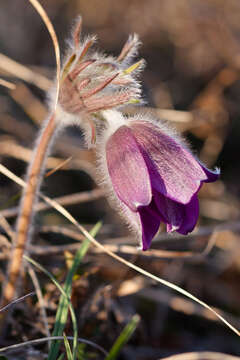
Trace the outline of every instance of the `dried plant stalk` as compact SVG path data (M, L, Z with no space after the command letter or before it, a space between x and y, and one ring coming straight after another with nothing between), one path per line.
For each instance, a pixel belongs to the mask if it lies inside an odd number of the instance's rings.
M17 225L16 237L15 239L8 270L8 275L5 283L3 287L3 291L1 303L2 308L12 301L15 295L16 291L19 274L21 268L24 251L27 245L27 240L29 236L34 209L34 205L36 201L38 190L41 182L44 165L53 137L56 126L55 117L54 113L48 120L40 136L31 164L30 164L27 176L26 187L23 194L21 207ZM1 321L5 320L6 313L2 313Z
M8 267L8 275L4 284L2 293L1 304L2 307L9 303L13 300L16 290L24 252L31 229L31 223L33 216L34 205L37 198L38 188L40 187L45 161L47 157L56 127L55 116L59 91L60 67L60 53L59 46L56 34L52 24L48 16L38 0L28 0L38 13L45 24L50 35L53 43L56 60L57 69L56 80L56 97L53 106L52 113L43 126L43 129L39 136L39 139L35 147L35 152L27 173L26 186L22 198L22 202L17 224L17 230L11 257ZM0 319L0 329L5 324L6 312L2 312Z

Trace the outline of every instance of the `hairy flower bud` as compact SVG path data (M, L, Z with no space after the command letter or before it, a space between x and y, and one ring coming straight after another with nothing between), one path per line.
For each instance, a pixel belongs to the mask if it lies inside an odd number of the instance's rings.
M95 113L99 111L118 107L132 101L136 101L140 96L140 85L133 75L143 67L143 61L141 60L133 65L129 66L131 58L135 55L139 44L137 35L130 36L127 42L120 53L119 57L107 56L91 49L96 40L95 36L88 37L83 41L79 41L81 25L81 18L75 28L73 34L73 44L67 56L63 67L60 85L59 104L65 112L72 114L88 114Z
M109 123L109 128L104 134L100 148L100 169L105 176L105 181L111 188L112 196L129 224L141 236L141 245L143 250L148 249L152 239L157 232L162 221L166 224L168 232L175 231L185 235L195 228L199 213L199 206L197 194L201 187L203 182L213 182L219 178L219 170L211 171L204 167L191 153L184 143L167 128L145 115L141 117L124 118L119 112L105 112L105 116Z

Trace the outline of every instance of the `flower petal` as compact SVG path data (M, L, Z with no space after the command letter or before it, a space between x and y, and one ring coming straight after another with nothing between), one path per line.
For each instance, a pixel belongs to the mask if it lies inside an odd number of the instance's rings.
M172 137L166 134L166 132L156 125L145 121L136 121L130 124L138 144L142 151L145 160L149 170L152 186L155 189L169 198L183 204L187 204L195 193L199 190L202 182L207 182L215 181L220 172L214 173L203 167L187 149L179 142Z
M174 201L162 195L161 193L154 191L153 195L154 201L157 207L159 212L162 216L163 220L167 225L167 231L169 232L174 231L179 229L179 228L182 224L184 216L184 212L182 208L181 209L181 205L184 207L185 206L181 204Z
M142 250L147 250L149 247L153 238L156 234L159 228L161 219L161 215L156 213L155 209L153 209L154 203L152 202L150 206L144 207L139 207L138 211L140 218L142 229Z
M184 207L184 212L185 214L184 219L181 226L180 227L177 231L178 232L184 235L185 235L192 231L194 228L197 222L199 214L199 202L197 196L195 195L188 204L184 205L179 205L183 207Z
M151 201L152 196L150 179L147 167L139 148L131 129L128 127L123 125L110 137L106 145L106 157L109 174L110 175L113 187L119 199L125 203L132 211L136 211L139 206L147 206Z
M220 169L210 170L205 167L201 164L202 168L205 173L207 177L207 179L203 181L206 182L213 182L217 180L218 180L218 179L220 175Z
M159 193L154 192L153 197L159 211L162 214L163 220L167 225L167 232L177 231L178 232L185 235L192 231L196 224L199 214L199 204L198 200L197 195L193 196L193 197L188 204L184 204L178 203L166 197Z

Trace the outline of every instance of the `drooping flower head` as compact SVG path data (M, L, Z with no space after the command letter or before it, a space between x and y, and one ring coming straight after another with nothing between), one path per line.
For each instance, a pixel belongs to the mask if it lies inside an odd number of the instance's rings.
M159 228L161 222L165 222L168 232L175 231L186 235L194 229L199 215L199 206L197 194L201 187L203 182L214 182L219 176L219 171L210 171L197 160L183 142L172 133L169 129L146 116L129 118L124 117L119 113L107 110L104 114L110 125L103 138L100 142L100 166L105 176L106 182L110 185L113 196L124 217L131 226L140 236L142 249L147 250Z
M132 57L136 55L139 43L137 35L130 36L118 57L108 56L92 50L92 45L96 40L95 36L89 37L80 42L81 19L79 19L73 31L73 37L62 69L57 112L57 118L61 118L64 126L74 123L80 125L84 132L86 141L89 146L98 144L97 148L100 161L100 169L105 180L109 187L114 200L124 217L141 239L142 250L147 250L161 223L165 223L168 232L175 231L184 234L191 232L195 226L198 218L199 207L197 194L203 182L216 181L220 172L207 170L191 153L185 144L170 130L159 122L151 119L147 115L127 118L119 112L119 108L123 105L140 100L140 85L135 75L143 68L143 60L131 65Z

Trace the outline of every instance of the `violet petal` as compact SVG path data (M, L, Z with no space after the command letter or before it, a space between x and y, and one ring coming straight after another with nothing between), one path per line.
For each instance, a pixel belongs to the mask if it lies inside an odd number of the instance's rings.
M195 195L188 204L184 205L180 205L185 208L184 209L185 216L181 226L180 227L177 231L178 232L184 235L185 235L192 231L194 228L197 222L199 214L199 201L197 196Z
M163 220L167 225L167 232L176 231L185 235L192 231L194 228L198 219L199 213L199 204L197 196L195 194L188 204L184 204L178 203L172 200L165 197L159 193L154 192L154 200L160 213L163 214Z
M172 137L168 135L157 126L149 122L136 121L131 124L136 140L140 147L149 170L152 186L155 189L167 197L180 203L187 204L195 193L199 190L202 182L211 181L215 181L219 174L217 173L213 173L209 170L204 168L191 153L185 147Z
M138 211L140 218L142 229L142 250L147 250L149 247L153 238L156 234L159 228L161 219L161 215L156 213L155 209L152 209L153 201L150 206L144 207L139 207Z
M131 129L126 126L121 126L109 139L106 145L106 157L109 174L110 175L113 187L119 199L129 207L132 211L136 211L139 206L147 206L151 201L152 196L150 179L147 167Z
M153 195L154 201L158 209L159 213L161 213L163 220L167 225L167 230L168 232L178 230L180 226L181 226L184 219L184 211L183 209L185 205L183 205L172 200L166 197L160 193L155 191L154 191Z
M219 169L211 170L210 170L203 166L205 165L200 164L207 177L207 179L203 181L206 182L213 182L217 180L218 180L218 179L220 175L220 171Z

